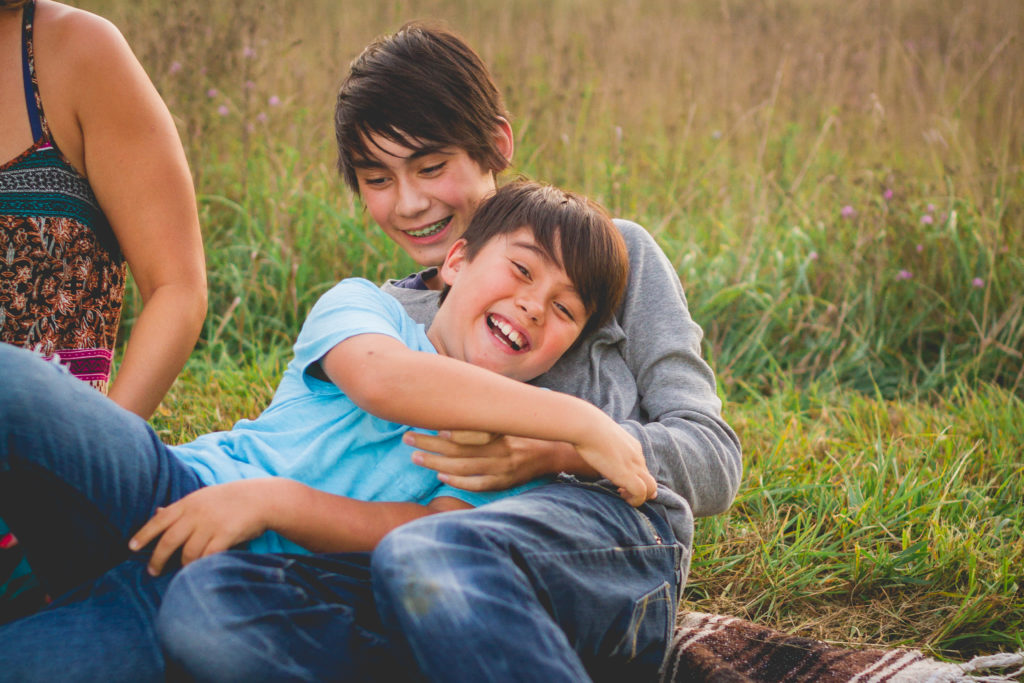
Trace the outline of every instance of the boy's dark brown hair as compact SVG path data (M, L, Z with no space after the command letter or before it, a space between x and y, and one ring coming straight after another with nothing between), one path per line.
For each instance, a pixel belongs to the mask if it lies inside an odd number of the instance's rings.
M355 167L360 160L372 159L377 155L367 147L373 134L414 150L439 145L460 147L484 169L497 173L510 163L497 146L494 133L502 118L509 120L500 94L482 60L458 35L437 23L409 22L394 34L380 37L366 47L352 63L338 94L335 112L335 129L339 154L338 168L350 188L358 192Z
M582 340L610 319L621 302L629 277L629 257L623 237L604 208L586 197L548 185L534 182L520 181L507 184L481 203L462 237L466 242L466 261L471 261L487 243L498 237L512 233L524 227L530 229L537 243L550 259L564 270L575 287L585 307L589 317L577 341Z

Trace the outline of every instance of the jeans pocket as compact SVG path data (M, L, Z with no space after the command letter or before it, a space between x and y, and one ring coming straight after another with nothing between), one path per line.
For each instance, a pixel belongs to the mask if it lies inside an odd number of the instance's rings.
M659 668L673 630L676 611L675 590L668 582L664 582L635 601L630 619L622 639L612 653L614 658L639 664L644 663L652 666L654 671Z

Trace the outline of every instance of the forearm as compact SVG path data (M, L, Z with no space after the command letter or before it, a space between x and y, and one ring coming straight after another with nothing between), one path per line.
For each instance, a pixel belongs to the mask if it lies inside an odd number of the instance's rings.
M151 416L183 367L197 340L206 312L206 295L205 284L169 284L156 288L145 303L133 327L114 381L110 388L109 397L123 407L146 418Z
M472 507L467 504L448 498L437 499L428 505L408 502L367 502L327 493L286 478L269 478L258 482L266 487L267 513L267 528L313 552L344 552L372 550L384 535L401 524L428 515L449 510Z
M441 356L411 351L394 340L376 335L364 335L347 339L324 358L324 371L362 408L382 419L427 429L473 430L565 442L576 445L593 438L595 429L614 427L614 423L593 405L567 394L548 391L509 379L466 363ZM441 387L457 388L443 393ZM435 396L437 400L423 400L428 396Z

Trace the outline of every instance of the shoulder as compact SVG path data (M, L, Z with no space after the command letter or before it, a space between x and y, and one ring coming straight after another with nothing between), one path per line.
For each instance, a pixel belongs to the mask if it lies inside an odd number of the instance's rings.
M121 60L133 58L130 48L118 28L111 21L90 12L58 3L41 0L37 3L35 34L44 49L59 51L62 64L68 69L79 73L99 67L109 68Z
M340 281L323 294L316 305L346 303L371 307L391 307L400 308L392 297L387 296L374 284L368 280L361 278L347 278Z
M411 289L397 286L389 281L380 287L383 292L397 300L409 315L418 323L429 326L438 308L439 292L433 290Z
M615 218L614 223L621 233L632 258L638 255L647 253L654 254L663 254L663 251L654 238L644 227L635 222L623 219Z

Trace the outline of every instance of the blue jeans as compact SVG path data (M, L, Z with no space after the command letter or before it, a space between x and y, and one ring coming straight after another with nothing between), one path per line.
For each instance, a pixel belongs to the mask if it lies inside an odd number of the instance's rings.
M316 555L257 554L243 551L229 551L202 558L179 571L164 596L157 620L157 631L170 671L186 674L189 680L254 682L267 681L419 681L415 663L400 639L392 638L381 625L373 599L369 552Z
M43 611L0 627L0 677L4 680L112 680L121 675L129 681L163 676L162 660L150 624L169 576L156 581L145 572L146 553L131 554L126 546L129 538L157 509L203 486L193 471L179 461L143 419L126 411L52 363L43 362L31 353L0 343L0 514L18 537L39 580L50 595L63 596Z
M612 492L592 484L556 483L476 509L430 516L393 530L374 551L369 572L366 555L279 556L232 552L204 558L181 570L165 594L156 629L169 661L201 680L411 680L417 669L430 681L521 681L653 680L663 660L674 624L681 568L689 564L689 550L678 544L655 504L633 510Z

